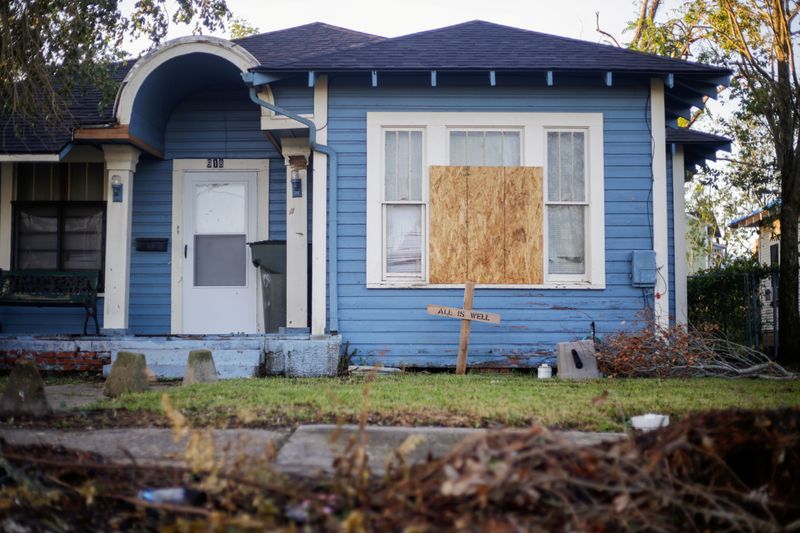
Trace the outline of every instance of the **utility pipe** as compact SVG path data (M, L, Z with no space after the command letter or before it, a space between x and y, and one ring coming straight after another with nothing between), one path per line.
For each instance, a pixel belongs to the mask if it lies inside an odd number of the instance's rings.
M256 79L251 72L242 73L243 80L250 85L249 92L250 99L255 103L278 114L294 120L307 126L309 130L309 142L311 150L327 155L329 159L329 200L330 204L329 217L328 252L329 276L329 292L330 296L329 309L329 330L331 334L338 333L338 291L337 280L338 274L337 251L337 236L338 208L337 204L338 170L338 155L335 149L316 141L317 129L313 121L268 102L258 97L257 88L253 83Z

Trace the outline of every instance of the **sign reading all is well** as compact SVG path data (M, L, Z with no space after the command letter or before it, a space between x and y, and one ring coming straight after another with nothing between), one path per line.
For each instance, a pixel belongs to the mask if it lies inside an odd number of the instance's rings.
M501 321L500 315L472 309L474 298L474 282L465 282L464 299L464 304L463 308L456 308L430 304L427 308L428 314L448 318L460 319L461 323L458 355L456 369L456 374L465 374L467 365L469 339L472 321L485 322L497 324Z
M497 314L480 311L435 305L428 305L427 310L428 314L445 317L491 323L498 324L501 320L501 316Z

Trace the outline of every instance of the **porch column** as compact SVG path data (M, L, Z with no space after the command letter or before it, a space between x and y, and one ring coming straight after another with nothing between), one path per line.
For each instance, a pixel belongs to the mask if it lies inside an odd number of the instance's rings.
M326 283L327 275L327 155L317 151L314 155L313 174L312 235L312 319L311 336L324 336L327 320ZM314 87L314 120L317 127L317 141L322 144L327 144L328 140L328 102L328 79L326 75L320 75Z
M126 145L102 145L106 165L107 183L106 245L105 254L105 290L103 330L123 333L128 329L132 202L133 179L140 152L137 148Z
M286 166L286 224L287 262L286 285L287 289L286 322L288 328L308 328L307 316L308 280L307 170L310 151L308 140L299 138L282 139L282 150Z
M651 82L651 102L652 162L653 189L652 194L653 212L653 244L656 257L657 280L654 292L654 318L656 323L663 328L669 327L669 294L671 289L668 284L669 276L667 197L667 188L665 122L665 97L663 80L653 78Z

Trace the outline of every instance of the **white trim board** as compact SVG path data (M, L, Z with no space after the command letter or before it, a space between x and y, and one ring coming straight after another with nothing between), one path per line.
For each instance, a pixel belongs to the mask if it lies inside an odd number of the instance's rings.
M235 66L242 72L246 72L260 64L257 59L244 48L228 40L217 37L197 35L178 38L169 41L138 60L127 74L120 87L115 104L115 115L121 125L128 125L131 121L134 102L139 91L146 80L155 70L168 61L184 55L196 53L211 55L225 59ZM273 102L271 91L267 85L264 96L268 101Z
M656 254L656 286L654 292L654 319L658 325L665 328L669 326L669 265L668 242L667 189L666 156L664 82L659 78L652 78L651 83L651 110L652 160L653 192L652 196L653 236L653 248Z
M324 335L327 321L326 295L327 263L327 196L328 176L327 171L328 157L320 152L313 152L313 177L312 225L311 232L312 236L311 333L314 337ZM328 124L328 80L327 75L323 75L318 78L314 88L314 119L317 129L317 142L321 144L327 144L328 136L328 128L323 127Z
M189 170L213 173L217 171L257 171L257 192L258 198L256 214L257 218L257 240L267 240L269 235L269 159L229 159L225 158L223 169L208 169L206 159L173 159L172 186L172 237L171 260L171 313L170 334L182 333L183 325L183 300L182 296L183 282L182 276L184 259L183 254L183 173ZM262 285L259 280L257 284L257 323L259 332L263 333L265 328L262 301Z
M456 288L463 285L428 285L427 265L422 279L383 280L381 195L383 175L383 149L382 134L385 129L410 128L423 130L423 202L428 200L428 168L432 165L449 165L447 132L451 129L521 129L521 166L544 166L546 159L545 132L549 129L573 128L586 130L588 134L587 158L589 214L586 235L587 248L586 263L588 280L549 279L546 283L538 285L491 285L498 288L587 289L605 289L604 158L603 115L599 113L477 112L473 113L449 112L369 112L367 116L367 288Z

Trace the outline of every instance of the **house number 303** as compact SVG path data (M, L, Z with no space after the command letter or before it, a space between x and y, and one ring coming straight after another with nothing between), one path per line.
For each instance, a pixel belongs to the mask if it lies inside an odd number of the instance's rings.
M208 158L207 161L207 168L224 168L224 158Z

